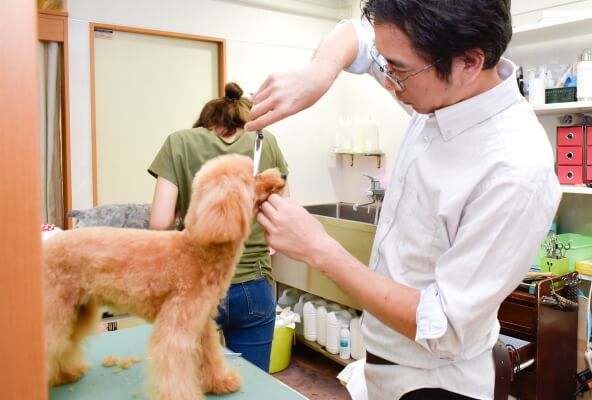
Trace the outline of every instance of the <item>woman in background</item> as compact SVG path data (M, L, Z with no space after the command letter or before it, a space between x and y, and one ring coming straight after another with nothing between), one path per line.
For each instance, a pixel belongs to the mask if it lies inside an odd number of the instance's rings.
M182 130L169 135L147 172L157 178L150 218L150 228L157 230L169 229L173 224L176 216L184 217L189 204L193 177L205 162L220 155L236 153L253 157L256 133L243 131L252 105L251 101L242 96L243 90L235 83L228 83L225 87L225 96L209 101L203 108L192 129ZM275 302L271 288L272 277L269 248L262 227L254 220L243 252L239 261L227 295L220 304L216 321L223 330L226 346L263 370L268 372L275 319ZM285 177L288 173L287 165L274 136L265 130L259 172L276 166Z

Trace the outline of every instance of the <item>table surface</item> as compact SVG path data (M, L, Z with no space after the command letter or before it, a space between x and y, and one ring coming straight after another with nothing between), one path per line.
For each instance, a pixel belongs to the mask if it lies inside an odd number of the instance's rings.
M81 380L73 384L67 384L49 389L49 400L113 400L148 399L146 392L147 361L145 359L149 337L152 328L151 324L96 335L89 338L87 344L87 360L92 366ZM283 383L240 357L227 359L227 365L237 368L244 381L239 391L222 396L209 395L206 399L227 399L232 400L263 399L301 400L306 398ZM142 361L128 369L117 372L117 367L106 368L101 365L102 360L109 355L117 355L122 358L134 356L142 356Z

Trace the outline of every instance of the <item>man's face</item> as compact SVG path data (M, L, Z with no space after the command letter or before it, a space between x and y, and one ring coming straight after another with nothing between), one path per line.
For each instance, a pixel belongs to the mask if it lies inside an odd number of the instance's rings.
M404 81L404 91L385 76L385 85L387 89L394 92L400 101L413 107L417 112L426 114L451 104L454 96L454 74L449 82L443 81L437 76L434 66L417 73L430 64L430 61L422 58L415 52L408 36L395 26L391 24L375 24L376 47L388 63L387 67L390 72L402 80L413 74L417 74Z

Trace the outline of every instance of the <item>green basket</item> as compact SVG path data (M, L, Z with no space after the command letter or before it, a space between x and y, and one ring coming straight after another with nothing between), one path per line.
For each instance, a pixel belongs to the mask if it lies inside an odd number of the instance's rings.
M292 347L294 343L294 329L284 326L274 328L274 334L272 344L270 362L269 373L275 373L283 370L289 366L291 358Z
M577 101L577 87L567 87L565 88L554 88L545 90L545 103L552 103L573 102Z

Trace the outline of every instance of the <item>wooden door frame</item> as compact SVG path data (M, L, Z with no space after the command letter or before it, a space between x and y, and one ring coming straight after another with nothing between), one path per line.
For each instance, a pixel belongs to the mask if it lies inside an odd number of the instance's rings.
M0 3L2 49L3 55L0 59L0 109L0 189L0 254L2 258L0 269L0 379L3 400L47 400L43 311L41 253L41 215L39 137L38 54L37 24L35 2L29 1L21 2L9 1Z
M218 52L218 75L219 95L224 96L224 87L226 80L226 43L225 39L207 36L189 34L132 27L97 23L89 23L90 56L91 111L92 141L92 172L93 194L93 205L98 206L97 163L97 143L96 132L95 69L94 67L95 63L94 35L95 29L103 29L131 33L135 33L167 37L173 38L193 40L217 44Z
M46 42L57 42L62 44L62 50L60 55L60 59L62 67L61 86L61 100L62 114L61 118L62 132L62 168L63 174L62 185L64 210L63 221L65 227L72 228L72 221L66 217L67 212L72 209L72 182L71 159L70 148L71 150L70 127L69 96L69 69L68 46L68 25L67 12L62 11L44 10L38 12L38 40Z

